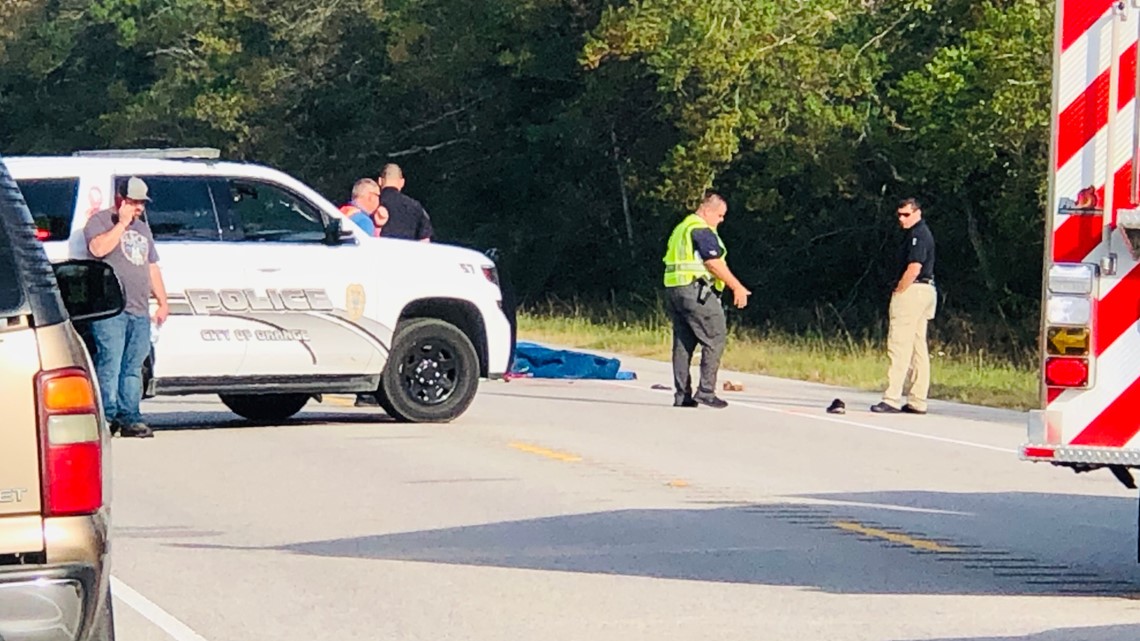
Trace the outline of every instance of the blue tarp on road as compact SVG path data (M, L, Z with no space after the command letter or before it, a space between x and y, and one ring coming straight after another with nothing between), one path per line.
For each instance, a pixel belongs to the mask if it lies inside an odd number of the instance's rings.
M534 343L518 342L516 346L515 358L511 368L511 374L539 378L570 379L595 379L628 380L636 378L632 372L620 371L620 360L607 358L580 352L550 349Z

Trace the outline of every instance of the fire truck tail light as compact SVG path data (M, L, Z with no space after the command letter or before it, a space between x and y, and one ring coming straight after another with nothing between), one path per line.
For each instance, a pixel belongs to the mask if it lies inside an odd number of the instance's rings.
M1067 325L1086 326L1090 323L1092 306L1089 298L1082 296L1072 296L1058 295L1049 297L1047 303L1046 322L1050 325Z
M1048 277L1048 288L1051 293L1060 294L1090 295L1092 293L1095 273L1093 265L1087 264L1064 264L1050 266Z
M1059 358L1047 358L1044 370L1046 382L1051 387L1083 387L1088 384L1089 376L1089 367L1087 359Z
M1087 327L1048 327L1046 331L1046 347L1048 355L1077 356L1088 356L1090 351L1090 333Z

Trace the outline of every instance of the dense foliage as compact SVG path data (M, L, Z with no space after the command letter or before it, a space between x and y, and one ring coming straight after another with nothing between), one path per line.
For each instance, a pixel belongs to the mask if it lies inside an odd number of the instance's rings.
M705 187L721 190L730 203L724 228L730 264L754 292L753 304L736 320L799 330L812 326L857 333L881 326L899 231L892 212L899 197L920 197L938 242L941 315L934 328L947 338L1007 351L1035 340L1040 279L1053 17L1050 0L324 0L5 0L0 12L0 153L67 153L79 147L219 146L227 156L279 166L341 202L357 177L374 176L387 160L404 165L410 192L428 206L441 241L501 249L501 259L524 300L555 296L624 304L653 299L659 283L664 239Z

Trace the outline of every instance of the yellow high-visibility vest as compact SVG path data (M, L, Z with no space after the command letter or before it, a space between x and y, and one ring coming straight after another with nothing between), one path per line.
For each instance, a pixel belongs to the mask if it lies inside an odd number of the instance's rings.
M697 252L692 240L692 231L702 228L711 230L716 237L721 250L721 259L726 256L727 250L722 240L709 224L695 214L690 214L675 227L669 239L665 256L664 285L668 287L686 286L698 279L704 279L713 284L714 290L723 291L725 283L711 274L702 259Z

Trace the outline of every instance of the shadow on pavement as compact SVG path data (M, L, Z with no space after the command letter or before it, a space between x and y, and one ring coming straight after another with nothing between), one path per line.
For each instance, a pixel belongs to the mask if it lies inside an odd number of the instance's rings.
M1060 629L1022 636L980 637L964 637L925 639L920 641L1131 641L1140 638L1140 625L1115 625L1109 626L1070 628Z
M611 404L629 406L641 406L665 408L672 409L672 396L666 396L658 402L624 401L593 397L581 397L561 396L489 391L481 392L487 396L517 398L521 399L563 402L595 404Z
M807 587L831 593L907 594L1123 596L1140 588L1130 514L1136 509L1131 498L1022 493L958 494L919 491L811 496L815 500L700 509L632 509L541 518L421 531L294 543L269 549L310 556L405 561L713 582ZM176 546L197 549L232 549L208 544L181 543Z
M247 420L227 411L165 411L145 414L146 423L155 431L176 431L265 428L270 429L280 427L318 425L332 426L350 424L395 424L396 422L381 411L352 413L346 412L304 410L292 418L272 423Z
M858 512L861 518L886 521L921 535L937 536L949 533L963 545L975 544L1020 554L1032 552L1052 562L1106 568L1140 580L1136 542L1137 497L1121 486L1109 485L1119 496L1019 492L962 493L931 491L897 491L813 494L802 498L860 505Z
M194 538L209 538L223 535L224 531L214 530L203 530L182 526L113 526L113 536L134 539L171 539Z

